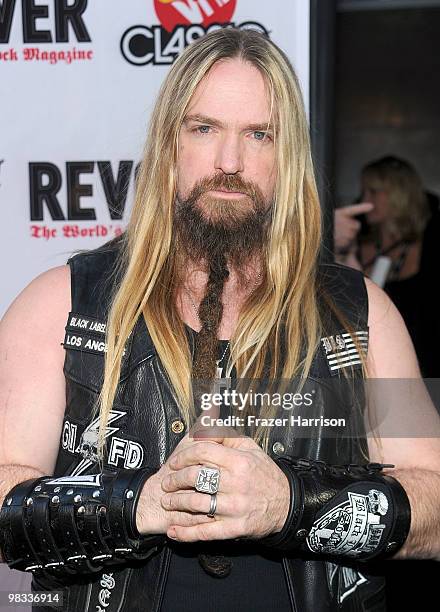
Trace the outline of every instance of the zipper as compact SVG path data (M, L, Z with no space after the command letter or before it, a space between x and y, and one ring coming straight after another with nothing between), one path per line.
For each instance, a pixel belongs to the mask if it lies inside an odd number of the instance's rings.
M293 612L299 612L296 605L294 592L293 585L291 578L291 570L289 566L288 560L285 556L282 559L283 568L289 595L292 611Z

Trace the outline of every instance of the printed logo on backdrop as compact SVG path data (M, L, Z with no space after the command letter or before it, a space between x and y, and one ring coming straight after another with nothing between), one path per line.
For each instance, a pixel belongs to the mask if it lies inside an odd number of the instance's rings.
M260 31L268 36L269 32L261 23L250 21L235 24L232 19L235 12L238 0L153 0L155 12L161 25L136 25L126 30L122 36L120 46L123 57L131 64L137 66L143 66L148 64L159 65L170 65L185 48L195 40L214 30L226 27L250 28Z
M113 166L111 161L67 161L63 168L51 162L29 162L30 238L46 241L59 238L104 238L108 240L121 234L125 226L123 222L129 183L135 180L138 169L131 160L122 160ZM94 195L94 184L98 180L101 184L103 195L110 219L110 223L97 222L97 210L86 201ZM67 194L65 201L60 198L60 193ZM49 221L56 222L49 225Z
M54 2L41 2L37 5L34 0L3 0L0 4L0 62L42 62L52 64L62 63L69 64L79 61L89 61L93 59L93 48L79 49L73 42L81 44L92 42L86 23L85 16L88 0L75 0L69 3L65 0ZM22 41L22 45L10 45L11 38Z

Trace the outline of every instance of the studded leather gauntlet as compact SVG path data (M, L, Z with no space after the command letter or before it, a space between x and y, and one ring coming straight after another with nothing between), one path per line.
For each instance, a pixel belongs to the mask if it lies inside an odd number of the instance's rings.
M411 518L411 509L405 490L395 478L381 473L383 468L395 465L372 463L364 465L331 465L324 462L283 456L275 460L289 480L291 497L288 515L282 530L261 539L262 544L284 550L301 550L314 553L352 558L363 561L388 557L395 554L404 543L409 533Z
M145 482L156 470L145 468L138 470L107 471L91 475L55 477L42 477L25 481L16 485L6 496L0 511L0 548L6 563L13 569L36 572L48 572L57 576L82 573L92 573L101 571L104 565L123 563L128 560L147 559L166 541L166 536L161 534L149 536L140 535L136 527L136 509L140 493Z

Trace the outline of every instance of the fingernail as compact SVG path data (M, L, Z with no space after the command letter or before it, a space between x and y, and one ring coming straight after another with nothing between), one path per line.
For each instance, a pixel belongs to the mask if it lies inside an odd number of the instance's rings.
M171 528L172 529L169 529L168 533L168 537L173 538L171 539L176 539L176 533L175 529Z

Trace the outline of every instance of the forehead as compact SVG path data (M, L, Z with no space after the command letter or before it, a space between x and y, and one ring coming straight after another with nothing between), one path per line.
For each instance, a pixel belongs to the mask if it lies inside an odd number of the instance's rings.
M270 99L268 89L261 72L251 64L236 58L217 61L197 87L189 105L186 115L198 113L202 115L208 115L221 120L231 126L264 122L268 121L270 117Z
M384 185L386 181L383 177L379 176L378 172L372 169L367 169L362 172L361 177L362 184L367 187L376 188L380 188Z

